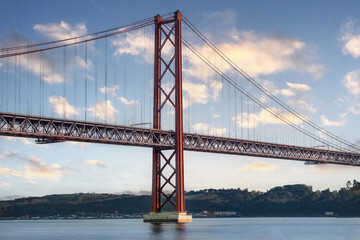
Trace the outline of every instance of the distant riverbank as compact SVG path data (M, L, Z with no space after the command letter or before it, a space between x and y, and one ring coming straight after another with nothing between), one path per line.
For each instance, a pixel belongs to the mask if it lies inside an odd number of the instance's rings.
M266 192L252 191L245 189L209 189L186 192L186 210L196 218L223 217L355 217L360 216L360 185L355 180L352 185L337 191L324 190L320 191L313 191L311 186L301 185L288 185L281 187L276 187ZM151 196L147 195L140 196L125 194L120 195L112 194L80 193L75 194L60 194L41 197L29 197L6 201L0 201L0 218L5 219L106 219L141 218L143 214L150 212ZM172 211L171 206L167 206L164 211Z

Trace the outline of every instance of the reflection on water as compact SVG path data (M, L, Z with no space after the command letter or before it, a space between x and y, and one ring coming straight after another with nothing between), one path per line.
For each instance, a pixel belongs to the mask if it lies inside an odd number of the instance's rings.
M175 224L171 223L163 224L157 224L143 223L141 219L137 219L127 220L123 219L75 220L28 220L0 221L0 240L34 239L43 240L53 239L57 240L70 239L86 239L93 240L102 239L113 240L124 239L165 240L174 239L178 240L197 239L235 239L258 240L290 240L294 239L299 240L328 240L359 239L360 233L360 218L349 218L345 219L337 218L232 218L217 219L193 219L193 223L181 224Z
M153 239L167 239L167 237L174 237L179 240L185 240L186 238L185 239L186 224L178 223L170 223L156 224L152 223L150 224L149 224L153 235ZM174 232L174 234L170 233L173 232Z

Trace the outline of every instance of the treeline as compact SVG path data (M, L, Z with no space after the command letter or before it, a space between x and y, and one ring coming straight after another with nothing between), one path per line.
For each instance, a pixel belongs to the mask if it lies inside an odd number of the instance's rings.
M231 211L236 213L241 216L266 216L281 217L288 216L295 217L324 216L325 212L331 212L335 216L353 217L360 216L360 183L355 180L352 182L347 182L346 187L336 191L330 191L329 189L321 191L313 191L311 186L304 185L300 184L296 185L286 185L282 187L276 187L266 192L252 191L237 189L208 189L197 191L191 191L186 193L186 208L188 212L197 213L204 211L212 212L219 211ZM34 197L22 198L9 201L0 201L0 217L19 217L28 215L31 216L44 217L48 216L91 215L107 214L116 212L120 214L142 214L150 212L151 202L151 196L146 195L142 196L124 194L122 195L106 194L80 193L78 194L50 195L42 197ZM171 211L173 209L169 208L167 210Z

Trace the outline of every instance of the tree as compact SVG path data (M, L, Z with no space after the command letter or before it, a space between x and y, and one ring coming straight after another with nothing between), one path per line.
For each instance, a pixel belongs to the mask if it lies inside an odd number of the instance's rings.
M350 190L352 185L351 182L352 181L347 181L346 185L346 189L349 190Z

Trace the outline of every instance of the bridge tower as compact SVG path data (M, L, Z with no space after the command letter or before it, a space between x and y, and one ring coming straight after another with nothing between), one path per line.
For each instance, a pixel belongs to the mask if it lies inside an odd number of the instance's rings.
M166 222L192 222L192 215L187 215L185 210L184 187L183 139L183 116L182 93L182 61L181 38L181 26L182 16L180 12L176 11L171 19L162 19L158 14L155 18L155 31L154 74L154 96L153 119L153 129L161 129L161 113L164 106L168 102L174 107L175 113L175 149L164 149L160 147L154 147L153 152L152 187L152 204L151 213L144 216L144 221L157 223ZM162 86L162 80L166 73L174 77L174 84L168 92ZM169 59L163 57L162 51L167 43L175 50L173 56ZM161 212L165 205L172 205L176 208L174 212ZM164 190L165 187L172 189L170 192ZM165 171L170 172L170 175L166 176ZM171 99L175 94L175 102ZM175 158L175 164L170 163ZM171 151L171 155L164 153ZM172 183L175 178L175 184ZM164 98L161 97L163 93Z

